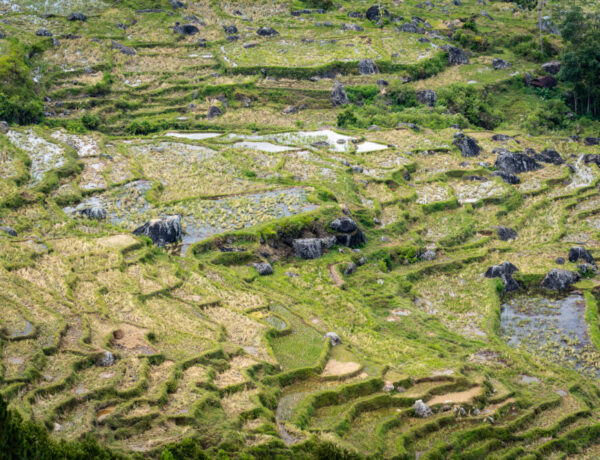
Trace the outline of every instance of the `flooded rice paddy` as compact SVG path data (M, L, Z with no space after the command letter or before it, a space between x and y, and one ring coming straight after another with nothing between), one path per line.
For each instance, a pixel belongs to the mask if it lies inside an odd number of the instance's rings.
M583 297L578 294L573 294L563 298L548 298L531 296L520 296L512 298L502 305L501 320L501 334L511 347L519 348L535 356L541 357L562 366L573 369L588 376L600 377L600 354L591 342L585 317L586 304Z

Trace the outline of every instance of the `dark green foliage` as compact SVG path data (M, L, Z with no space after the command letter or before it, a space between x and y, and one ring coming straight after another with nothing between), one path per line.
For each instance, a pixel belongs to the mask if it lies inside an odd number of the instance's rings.
M529 9L533 9L537 6L538 2L538 0L514 0L514 2L524 8Z
M502 113L493 107L492 98L488 91L478 89L470 85L457 83L441 89L438 94L438 104L445 105L450 113L458 113L463 115L471 124L482 127L486 129L492 129L498 125L502 120Z
M533 62L543 62L557 55L558 51L550 41L545 37L543 37L543 53L540 49L539 42L530 35L524 35L528 38L520 42L514 46L513 51L515 54Z
M331 0L304 0L304 2L308 7L328 10L332 8L333 6L333 1Z
M416 97L416 91L413 87L407 86L402 84L400 80L394 80L390 86L386 94L387 98L398 108L411 107L418 105Z
M567 15L561 26L561 31L564 39L568 42L568 46L562 56L563 63L560 74L561 79L573 84L573 93L572 102L573 108L577 113L586 114L597 117L600 113L600 18L596 15L585 17L580 7L574 7Z
M82 116L81 121L82 123L85 127L86 128L90 130L97 130L100 126L102 122L101 118L98 115L94 114L86 114Z
M569 111L569 109L562 100L555 99L547 100L537 109L530 114L526 119L523 125L524 129L533 134L540 134L549 131L561 129L567 127L569 120L567 116Z
M94 85L90 85L86 90L89 95L93 97L97 97L107 95L110 91L111 86L115 80L112 76L109 71L104 72L102 80Z
M123 7L123 6L138 10L139 9L161 8L165 8L170 7L168 0L114 0L110 1L117 6Z
M379 88L375 85L363 85L359 86L345 87L348 97L352 103L361 102L372 102L379 93Z
M176 444L172 444L165 447L159 458L162 460L180 460L187 459L202 460L210 458L201 450L198 441L191 439L186 439Z
M10 123L28 124L38 122L42 115L42 104L39 97L36 93L31 75L31 71L27 64L26 49L16 40L10 40L6 52L0 58L0 118Z
M343 128L352 127L357 125L358 120L352 108L348 108L340 113L337 117L337 126Z
M8 460L13 459L33 459L48 460L60 458L65 459L113 459L122 458L109 450L100 446L96 440L88 435L83 441L77 442L53 441L43 426L30 422L25 422L17 412L8 409L7 405L0 395L0 447L0 458Z
M465 29L461 30L457 30L453 36L453 40L457 42L462 48L467 48L476 51L480 52L488 50L490 47L490 43L487 38L481 35L477 34L471 30Z

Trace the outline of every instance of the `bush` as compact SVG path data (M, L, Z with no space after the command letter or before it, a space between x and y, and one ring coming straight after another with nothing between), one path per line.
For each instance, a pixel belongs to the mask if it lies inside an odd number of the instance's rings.
M331 0L305 0L304 2L308 7L327 10L331 9L333 6L333 1Z
M491 47L488 39L469 30L462 29L464 30L457 30L453 36L453 40L457 42L462 48L466 48L470 49L474 51L482 52L487 50Z
M386 95L390 99L392 103L396 108L413 107L417 106L418 104L416 97L416 90L412 87L403 84L398 80L394 80L387 91Z
M10 123L29 124L38 122L42 116L42 103L35 91L30 69L27 64L26 52L24 48L16 39L8 41L7 51L0 58L0 118Z
M358 122L357 118L354 113L352 108L349 108L339 114L337 118L337 127L344 128L356 126Z
M59 458L72 460L95 459L110 459L123 458L106 449L101 447L95 439L87 437L82 441L65 442L52 440L42 425L24 421L18 413L9 409L0 395L0 445L2 449L0 457L6 459L36 459L47 460Z
M91 85L86 88L86 92L93 97L103 96L109 93L111 87L114 82L112 75L108 71L103 73L103 77L101 81L93 85Z
M359 102L364 102L366 103L374 101L375 97L379 94L379 89L377 85L363 85L359 86L345 87L349 100L354 103Z
M438 103L447 107L450 112L463 115L471 124L482 127L486 129L492 129L498 125L502 120L502 114L499 110L492 108L491 103L492 103L490 94L484 90L478 89L470 85L456 83L440 90L438 94Z
M543 45L544 53L541 52L538 40L531 35L520 35L513 39L509 45L509 46L515 54L533 62L543 62L557 55L558 51L554 45L545 37L543 39Z
M532 134L542 134L546 132L565 128L568 126L569 122L567 115L569 110L563 101L557 99L553 99L544 102L542 106L529 115L523 124L523 128L528 132Z
M98 115L94 114L86 114L82 116L81 121L85 128L91 130L97 130L100 125L101 125L102 121L100 117Z

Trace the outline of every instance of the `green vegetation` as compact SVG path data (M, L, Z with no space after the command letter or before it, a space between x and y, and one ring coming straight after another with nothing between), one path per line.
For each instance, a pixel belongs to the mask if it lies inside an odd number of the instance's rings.
M55 2L0 0L0 122L0 172L0 458L85 458L254 460L596 458L600 455L599 416L600 334L598 308L600 274L582 262L600 258L600 167L597 64L598 20L592 2L544 2L541 48L536 1L384 2L297 0L234 1L106 0ZM181 216L182 240L161 248L133 230L167 216ZM561 293L541 286L552 269L581 273L582 277ZM506 261L519 269L509 277L485 278L505 268ZM578 261L568 261L574 245L589 250ZM381 21L365 18L371 6L380 7ZM86 12L86 21L69 21L69 13ZM261 27L275 28L275 37L256 33ZM336 80L345 90L331 94Z
M42 115L42 105L40 99L35 90L30 69L27 64L25 46L15 39L6 42L6 48L0 56L0 118L10 123L29 124L39 121Z
M563 65L561 69L561 78L573 85L573 92L571 100L575 112L596 117L600 116L600 20L597 14L586 16L580 6L576 6L567 13L561 28L562 34L568 45L562 56Z

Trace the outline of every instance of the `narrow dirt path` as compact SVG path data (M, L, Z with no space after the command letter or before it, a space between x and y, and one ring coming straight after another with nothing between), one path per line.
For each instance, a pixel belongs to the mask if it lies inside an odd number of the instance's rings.
M339 273L336 269L336 265L330 265L328 268L331 276L336 287L340 287L344 285L344 282Z

